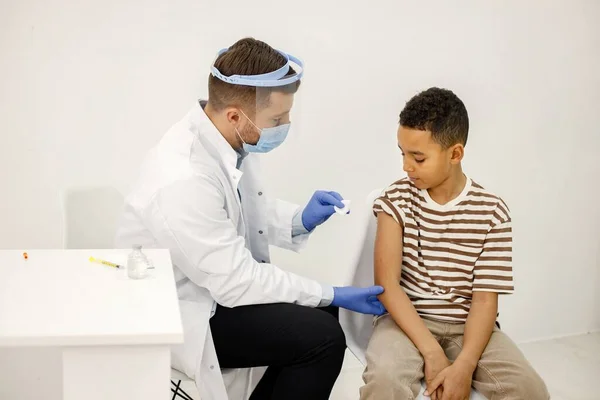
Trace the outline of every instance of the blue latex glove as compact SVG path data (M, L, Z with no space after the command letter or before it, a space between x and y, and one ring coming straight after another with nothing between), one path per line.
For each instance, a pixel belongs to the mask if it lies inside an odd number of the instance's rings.
M302 213L302 222L307 231L312 231L317 226L328 220L331 215L335 213L334 206L341 208L345 205L340 201L343 200L341 195L336 192L330 191L320 191L315 192Z
M331 304L334 306L365 314L382 315L386 312L385 308L382 303L378 300L376 296L383 293L384 289L380 286L373 286L364 288L349 286L345 287L334 287L334 297Z

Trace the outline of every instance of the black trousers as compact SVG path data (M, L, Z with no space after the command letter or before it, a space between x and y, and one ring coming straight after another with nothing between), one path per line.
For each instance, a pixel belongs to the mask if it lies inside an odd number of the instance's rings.
M260 366L268 366L267 371L252 394L250 400L325 400L329 398L333 386L341 370L346 346L345 337L338 321L338 309L333 307L321 308L312 308L289 304L267 304L228 308L218 306L215 315L209 320L219 362L221 368L244 368Z

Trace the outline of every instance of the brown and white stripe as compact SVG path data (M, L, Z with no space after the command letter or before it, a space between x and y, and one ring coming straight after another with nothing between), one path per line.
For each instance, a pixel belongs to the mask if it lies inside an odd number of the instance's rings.
M425 190L419 190L409 179L403 179L389 186L374 203L374 213L385 212L402 225L404 230L402 271L400 283L413 303L419 314L444 321L465 322L468 315L473 291L488 291L506 294L514 292L512 269L512 231L509 210L503 200L467 178L467 183L462 193L455 199L444 205L437 204Z

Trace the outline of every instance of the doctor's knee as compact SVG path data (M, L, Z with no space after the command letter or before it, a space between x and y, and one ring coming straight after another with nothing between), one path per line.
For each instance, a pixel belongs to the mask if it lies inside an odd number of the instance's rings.
M343 330L337 319L331 315L327 315L321 325L321 333L323 337L331 346L339 351L344 352L346 348L346 338Z
M336 317L326 312L319 310L314 310L313 317L309 323L310 327L307 331L312 333L311 347L320 349L327 352L330 356L337 357L342 361L345 353L346 345L346 338L343 330Z

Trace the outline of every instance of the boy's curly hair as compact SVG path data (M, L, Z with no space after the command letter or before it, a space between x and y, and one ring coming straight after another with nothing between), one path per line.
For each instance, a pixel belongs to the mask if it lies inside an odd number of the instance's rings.
M464 103L450 90L433 87L418 94L409 100L400 114L400 125L407 128L430 131L433 139L445 149L458 143L466 145L468 136L469 124L468 114Z

